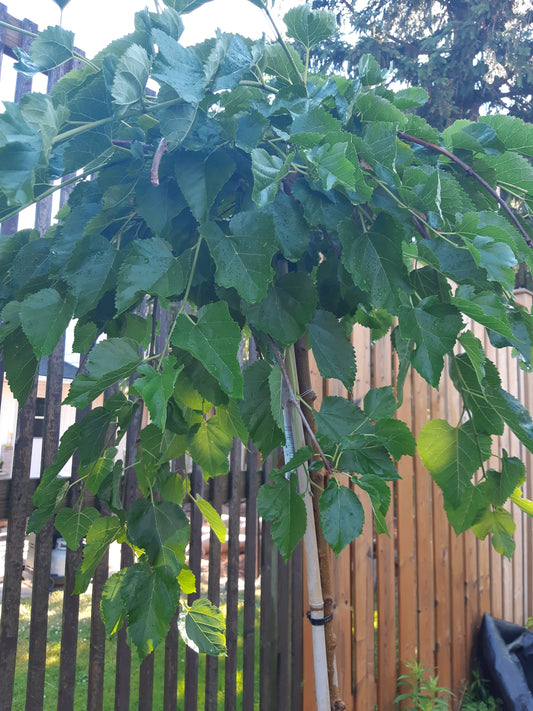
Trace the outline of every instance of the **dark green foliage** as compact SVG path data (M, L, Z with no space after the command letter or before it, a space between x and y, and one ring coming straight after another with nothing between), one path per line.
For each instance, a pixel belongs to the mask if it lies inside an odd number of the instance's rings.
M107 398L64 434L55 463L43 473L27 528L37 532L52 515L71 548L86 540L75 589L84 591L111 541L125 542L135 550L136 564L107 581L102 607L106 628L114 634L127 618L129 640L143 658L163 639L182 592L193 592L190 570L183 568L189 529L182 505L189 496L188 478L172 472L171 462L188 454L208 477L226 473L234 438L253 441L264 457L285 442L289 376L280 365L294 343L306 338L321 375L353 388L357 357L349 337L355 322L369 329L373 340L391 335L401 365L393 387L372 389L360 403L328 396L316 414L317 440L331 474L319 504L323 532L336 555L360 533L364 520L360 497L370 497L377 532L387 532L385 518L391 502L390 483L399 479L395 462L416 450L409 426L395 418L404 380L411 364L435 388L447 363L465 407L458 422L430 421L419 434L418 452L443 493L447 516L457 532L471 528L508 556L512 551L512 521L503 507L509 496L527 511L529 504L516 494L525 473L521 462L504 454L499 466L483 470L505 422L527 449L533 450L533 422L521 404L502 389L499 374L465 324L471 318L487 328L494 347L514 349L523 367L531 367L533 318L512 299L513 272L519 261L532 265L529 225L516 219L498 201L497 187L509 192L524 214L533 202L533 128L517 118L488 116L478 123L460 120L442 133L411 111L424 106L428 94L421 88L387 89L379 62L363 55L349 79L310 71L309 54L336 29L331 15L304 7L289 11L285 22L296 47L222 34L193 48L180 45L181 13L203 4L200 0L166 0L163 14L143 14L135 33L113 44L84 68L65 75L46 99L30 95L18 106L9 103L0 118L0 220L58 188L57 179L81 169L68 202L43 240L30 229L0 240L0 343L7 380L21 403L31 390L39 359L51 353L71 318L77 318L74 347L85 355L65 402L84 409L104 393ZM258 506L285 558L289 556L307 528L305 492L299 488L313 451L305 447L260 490ZM220 613L203 601L188 609L182 599L181 634L203 653L224 652ZM134 469L141 497L125 512L119 496L124 467L116 449L142 406L152 419L137 436ZM18 63L24 72L57 65L72 55L69 34L50 27ZM63 504L70 484L58 474L75 451L79 455L81 480L109 509L109 516ZM224 525L202 498L192 499L221 539ZM148 78L160 86L155 98L145 90Z

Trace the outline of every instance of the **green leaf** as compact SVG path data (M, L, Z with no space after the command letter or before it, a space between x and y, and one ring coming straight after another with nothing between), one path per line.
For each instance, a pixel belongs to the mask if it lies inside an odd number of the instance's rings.
M204 223L209 217L209 213L219 193L235 171L235 164L230 153L223 149L219 149L209 154L207 158L202 154L196 151L187 152L183 151L179 152L176 157L175 168L177 182L194 216L199 223Z
M137 44L132 44L121 57L117 65L111 91L118 115L125 115L129 110L143 111L145 89L150 71L150 59L145 49Z
M516 457L509 457L506 451L503 449L501 466L502 466L501 472L493 469L487 470L486 474L485 491L488 501L495 506L503 506L511 496L517 487L521 486L525 479L525 464Z
M399 108L383 97L369 91L370 92L362 92L357 95L355 102L355 106L360 114L363 121L373 122L380 121L393 123L399 127L403 127L407 120L405 116Z
M254 363L246 368L244 372L244 398L239 404L239 409L251 438L264 457L268 456L274 448L282 445L285 441L284 434L281 424L276 422L271 405L271 393L269 385L271 369L267 362L263 360Z
M125 618L125 614L124 605L121 593L124 577L128 568L124 568L106 580L102 593L100 608L107 635L111 636L117 633L121 626Z
M266 44L261 64L261 68L264 73L275 78L276 85L287 86L301 85L301 82L304 69L302 61L300 56L296 49L290 45L286 48L282 47L278 42L273 44ZM288 59L287 50L292 59L292 62Z
M33 198L33 188L35 173L41 156L42 139L40 134L36 128L28 124L24 119L19 106L8 102L4 102L4 111L0 116L0 161L2 168L0 172L0 190L4 193L8 205L21 205L31 202Z
M40 71L47 71L68 61L73 58L74 33L58 26L50 27L40 32L31 44L30 53L31 58Z
M115 300L117 312L121 313L139 300L145 294L160 295L155 292L155 288L159 281L169 270L174 260L172 252L168 242L160 238L137 240L131 243L118 275L117 290ZM178 283L176 287L176 293L180 293L185 287L185 283Z
M375 424L375 433L376 437L386 448L395 461L398 461L403 455L414 456L416 444L414 437L406 423L396 419L382 418Z
M395 92L394 101L395 106L396 106L403 111L410 108L416 108L424 105L428 101L429 96L426 90L420 87L409 87Z
M467 353L454 356L450 362L450 375L456 388L461 394L465 405L478 429L487 433L499 435L503 434L504 420L489 401L485 392L484 381L479 379L476 369ZM485 370L485 361L482 366Z
M484 491L481 485L478 484L474 485L469 485L466 487L459 503L453 506L445 497L444 504L448 520L457 535L471 528L482 519L486 512L488 505Z
M229 288L234 287L242 298L251 303L255 303L265 298L268 286L275 274L270 264L277 249L272 221L269 215L252 211L239 213L230 220L231 234L227 235L213 222L209 222L202 228L201 233L205 238L217 267L215 278L219 285Z
M335 316L327 311L317 310L313 318L308 325L309 342L318 368L323 378L338 378L348 390L352 389L354 383L356 370L355 353L352 345L344 330Z
M166 138L169 149L172 150L178 147L186 138L192 130L198 113L198 107L194 104L183 101L174 105L158 108L156 104L153 110L154 114L160 121L162 135Z
M139 392L145 403L150 413L153 423L158 426L161 430L165 429L167 414L167 404L173 392L175 382L181 369L176 369L177 362L174 357L168 356L162 360L160 370L154 370L149 364L140 364L138 371L142 377L137 378L135 382L135 389Z
M189 646L193 646L199 654L226 655L225 630L225 620L222 612L205 599L197 599L187 610L184 621L185 638ZM183 635L181 624L180 631Z
M364 522L364 511L361 503L355 492L345 486L341 485L334 479L330 479L327 487L320 496L319 505L321 527L326 541L331 547L336 556L361 533Z
M385 517L389 508L391 501L391 489L388 483L380 477L370 474L366 474L360 477L356 476L351 476L351 480L368 494L372 507L374 515L374 521L377 533L385 533L389 535Z
M127 520L129 540L137 547L146 551L152 567L168 566L176 577L185 561L185 547L188 539L189 523L180 505L167 501L158 501L154 502L145 498L139 498L132 503L128 511Z
M459 341L462 347L465 351L471 363L480 384L485 376L485 362L486 358L481 341L472 334L471 331L466 331L459 336Z
M233 442L233 433L227 426L227 419L217 413L207 420L203 420L189 443L189 450L193 459L202 469L205 478L228 473L229 467L228 458Z
M305 533L307 522L305 505L301 495L298 491L297 475L293 475L288 478L275 469L270 476L275 485L265 484L260 487L257 500L258 513L263 518L272 522L271 532L272 538L285 561L289 559L294 549Z
M75 316L80 317L84 315L96 306L109 285L110 278L114 276L112 272L116 251L102 235L92 235L77 243L65 269L65 278L77 300L75 311Z
M195 502L202 514L220 542L224 543L226 539L227 531L226 527L219 514L208 501L207 501L200 496L196 496Z
M513 338L513 334L509 325L504 305L495 293L486 291L480 292L476 292L475 287L465 284L458 287L452 299L452 303L463 313L474 320L492 330L508 338Z
M258 208L262 208L275 199L281 180L289 173L293 154L289 154L284 161L279 155L272 155L262 148L254 148L251 153L252 161L252 170L254 178L253 199Z
M51 354L68 325L73 314L73 301L69 298L63 299L55 289L43 289L27 297L20 306L20 316L22 328L33 348L35 356L38 360L43 357Z
M55 520L55 526L61 535L65 540L68 547L73 550L77 550L80 543L81 539L85 537L91 525L99 516L98 511L94 508L87 508L80 511L71 509L64 507L57 514Z
M187 595L192 594L197 592L196 582L196 578L194 574L191 570L185 567L180 571L178 578L178 582L182 593Z
M436 297L429 297L419 302L417 307L401 306L399 310L399 326L402 339L407 340L413 340L416 344L416 348L411 357L411 363L417 370L433 387L437 387L444 364L444 356L452 350L463 324L461 317L455 307L448 304L440 303Z
M300 41L308 50L333 36L337 32L337 27L335 17L332 13L324 10L317 10L313 11L308 5L303 5L291 9L284 15L283 19L287 27L287 36Z
M136 648L139 660L143 659L149 654L165 639L169 629L170 623L177 609L179 596L179 587L176 577L168 572L165 567L152 570L147 562L143 561L130 566L126 571L121 588L121 594L128 621L127 631L129 644Z
M186 314L177 315L176 326L172 340L172 344L187 351L200 360L205 367L217 380L225 393L236 398L242 398L242 377L237 356L241 340L241 331L229 314L228 305L224 302L218 302L201 308L198 313L198 321L194 324Z
M35 357L33 347L25 336L20 327L7 335L2 344L2 352L3 364L7 380L11 391L13 395L18 401L20 406L22 406L33 389L34 381L38 366L38 361Z
M499 114L495 115L479 116L479 122L490 126L496 133L499 139L505 146L506 150L521 153L533 157L533 126L519 118L509 115Z
M365 232L358 229L354 220L350 219L342 222L339 228L339 236L343 249L341 260L357 285L368 293L374 305L385 309L394 315L397 311L398 297L398 291L406 289L407 272L403 266L402 255L402 235L392 221L387 224L381 223L384 230Z
M332 443L349 443L348 437L353 434L360 435L366 435L371 433L373 429L372 423L357 405L346 399L333 396L324 397L320 411L315 413L315 418L318 435L325 437Z
M471 481L473 475L481 465L490 455L491 438L486 435L476 434L472 427L467 423L458 427L453 427L443 420L436 419L427 423L420 432L417 443L418 452L424 465L443 492L446 504L453 508L459 507L466 492L472 486Z
M362 85L366 87L381 84L383 79L381 67L373 56L369 54L363 54L358 62L357 73Z
M206 85L206 78L201 63L192 49L185 48L167 34L158 29L152 29L153 40L157 45L158 51L153 64L151 77L156 81L167 85L174 89L181 98L190 103L199 103L203 98ZM178 66L180 71L175 71Z
M476 235L471 245L467 240L465 243L467 247L472 253L477 264L486 270L487 274L487 278L491 281L501 282L512 288L514 284L514 273L512 268L517 265L517 261L513 251L508 245L497 241L488 236L480 235Z
M247 306L243 305L246 314L252 325L268 334L285 346L291 345L303 334L305 326L310 320L315 310L317 298L316 290L310 278L302 273L290 273L278 277L268 290L266 298L260 303Z
M72 382L68 395L64 402L79 408L86 407L100 394L108 387L121 380L134 374L142 359L139 354L139 346L135 341L125 338L111 338L97 344L89 355L86 365L88 374L82 373L77 374Z
M505 422L522 443L531 451L533 451L533 422L527 409L512 395L501 388L499 375L494 365L490 361L486 361L487 377L484 383L486 398L490 405Z
M85 592L99 563L110 544L120 536L123 532L123 528L119 518L112 516L106 516L95 519L91 524L86 535L86 542L83 549L83 556L82 561L76 573L74 593L78 593Z
M284 420L282 400L282 394L283 376L279 365L275 364L271 369L268 378L268 385L270 390L271 406L271 413L275 422L280 430L283 431L285 426Z
M368 391L364 397L363 406L364 411L367 417L372 420L379 420L382 418L392 418L396 412L397 404L392 387L390 386L385 386L380 388L373 388Z
M266 208L273 219L276 238L286 259L293 262L297 261L303 256L307 249L310 241L309 226L304 218L302 208L296 200L292 199L284 192L278 191L273 202L269 203Z
M473 532L480 540L484 540L490 532L492 535L492 544L496 551L510 559L515 549L515 543L513 539L513 535L515 531L516 525L512 516L509 512L502 508L498 508L486 512L482 520L472 527Z

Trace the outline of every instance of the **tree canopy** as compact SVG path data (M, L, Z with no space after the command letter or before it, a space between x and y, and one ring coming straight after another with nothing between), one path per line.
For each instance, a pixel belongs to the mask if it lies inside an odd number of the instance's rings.
M443 129L455 120L463 118L476 120L482 106L485 111L505 113L532 121L533 67L533 16L530 4L511 0L483 0L472 2L461 0L424 1L402 0L370 0L364 3L333 0L313 0L313 6L327 8L335 12L340 25L348 34L347 39L330 40L315 52L319 64L331 64L338 70L355 68L361 56L369 52L384 66L393 68L391 76L412 86L421 86L429 93L429 102L418 110L433 126Z
M504 453L497 467L488 464L492 445L506 423L525 446L533 451L533 422L524 407L502 388L498 372L466 325L469 318L486 327L492 346L512 349L525 369L531 366L533 318L513 297L514 269L519 262L533 263L531 226L501 199L499 189L505 189L527 215L533 201L533 126L506 114L459 121L441 132L411 110L426 105L427 91L417 86L394 91L384 85L385 72L371 55L363 55L349 77L312 71L311 51L336 31L333 15L301 6L285 15L287 37L270 43L222 33L192 48L181 45L182 14L204 3L166 0L163 12L136 14L135 30L60 80L47 95L30 93L0 114L0 215L5 219L67 184L74 187L56 222L43 236L30 228L0 239L0 344L9 386L22 404L30 392L40 357L50 354L70 321L76 319L74 348L83 358L65 402L83 410L105 391L109 396L63 434L56 461L42 476L28 528L36 532L57 511L56 525L71 548L86 539L76 590L84 590L109 543L115 539L131 545L137 560L106 583L102 608L107 630L114 633L127 618L129 639L143 657L163 639L181 593L192 588L184 557L190 529L181 505L189 495L188 482L171 470L170 461L188 453L208 477L226 473L233 439L252 440L264 457L285 442L282 390L300 408L285 356L298 339L306 338L323 377L340 379L350 391L356 374L356 357L349 338L354 322L369 328L374 340L390 334L400 365L392 387L371 389L362 403L329 396L315 414L317 465L309 448L300 449L260 493L259 507L283 555L287 558L306 529L306 513L294 468L323 466L330 478L319 504L323 534L336 554L362 531L362 497L370 497L377 531L384 531L392 481L399 478L394 462L414 452L415 440L407 425L395 418L409 366L436 388L446 366L465 405L458 422L432 421L419 433L417 451L443 493L447 515L456 533L471 528L508 556L513 552L513 519L503 505L511 497L526 510L530 505L519 498L526 471L521 461ZM56 67L74 57L72 33L50 26L35 39L28 54L19 51L18 70L30 74ZM141 497L126 511L117 492L125 467L115 449L141 407L147 408L151 422L140 432L134 469ZM223 651L221 615L202 600L184 611L183 633L205 653ZM77 450L84 484L105 503L109 514L63 505L69 484L58 472ZM220 534L218 515L199 498L192 500ZM169 311L170 329L158 339L160 306ZM238 356L252 337L257 362Z

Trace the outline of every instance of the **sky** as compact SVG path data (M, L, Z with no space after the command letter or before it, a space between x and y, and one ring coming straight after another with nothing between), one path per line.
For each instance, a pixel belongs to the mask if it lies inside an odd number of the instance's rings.
M75 32L75 43L77 47L84 50L90 58L112 40L124 35L133 30L134 13L148 6L150 11L155 11L155 0L70 0L63 12L63 27ZM212 0L192 13L183 16L185 31L181 41L185 44L193 44L213 35L218 26L224 32L235 32L256 38L265 33L270 36L271 32L269 23L262 11L247 0ZM18 19L28 18L37 24L41 30L50 25L60 24L60 9L53 0L3 0L10 14ZM294 0L278 0L273 15L282 15L289 7L299 3ZM161 0L159 6L164 6Z

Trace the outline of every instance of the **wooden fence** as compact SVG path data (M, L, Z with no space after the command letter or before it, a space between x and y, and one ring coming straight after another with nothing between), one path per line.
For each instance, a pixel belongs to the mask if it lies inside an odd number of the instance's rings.
M77 668L79 600L70 594L80 552L67 551L58 683L52 704L45 708L73 709L76 682L86 686L88 710L110 708L103 700L110 673L113 677L115 710L133 709L138 687L138 709L152 710L154 695L162 685L162 709L250 710L313 711L315 707L310 625L305 616L307 606L302 548L298 548L287 566L273 549L268 526L257 519L256 494L272 463L268 462L258 470L256 453L233 447L228 476L205 483L198 467L193 467L191 485L229 518L227 551L212 534L202 547L202 522L196 510L191 513L190 568L202 578L202 594L226 606L228 658L200 660L189 648L184 654L174 625L159 656L150 655L140 666L132 662L124 628L113 643L106 640L99 614L99 598L110 568L106 557L97 570L92 585L89 666L85 671ZM391 485L393 503L387 519L390 537L374 534L370 507L365 502L366 524L362 536L333 561L335 626L338 676L346 708L354 711L393 710L397 675L405 670L405 663L419 659L427 668L437 667L440 684L459 692L469 673L471 650L483 611L522 624L533 614L533 523L514 508L517 550L510 563L469 533L456 537L447 524L440 495L418 458L404 457L398 465L402 480ZM48 595L53 529L47 525L36 540L25 698L12 698L17 652L25 528L35 482L30 476L38 388L46 387L41 466L46 467L54 457L66 412L60 405L64 383L64 341L47 361L47 371L18 415L10 478L0 479L0 519L7 519L7 529L0 638L0 709L42 709L46 676ZM460 416L459 401L447 376L435 392L414 372L406 382L400 416L418 432L429 417L444 417L454 424ZM358 368L353 397L361 399L369 388L390 384L397 369L389 339L372 344L367 330L356 328L353 336ZM505 386L529 409L533 399L533 382L506 353L496 352L486 343L489 354L498 366ZM0 28L0 58L13 58L12 46L27 46L28 38ZM340 383L322 380L313 367L313 385L319 401L327 395L347 395ZM526 457L528 471L532 472L532 457L506 432L500 442L509 453ZM35 224L42 231L51 219L52 203L43 201L36 210ZM36 32L34 24L12 18L0 3L0 19ZM0 361L0 413L6 409L8 394ZM31 89L31 80L17 77L14 100ZM136 495L132 480L125 479L122 493L126 506ZM126 464L134 462L134 432L126 444ZM2 236L17 230L15 218L2 225ZM106 650L116 653L115 669L106 669ZM131 550L122 548L121 566L130 564ZM533 498L531 479L524 494ZM526 305L531 306L531 295L523 294Z

